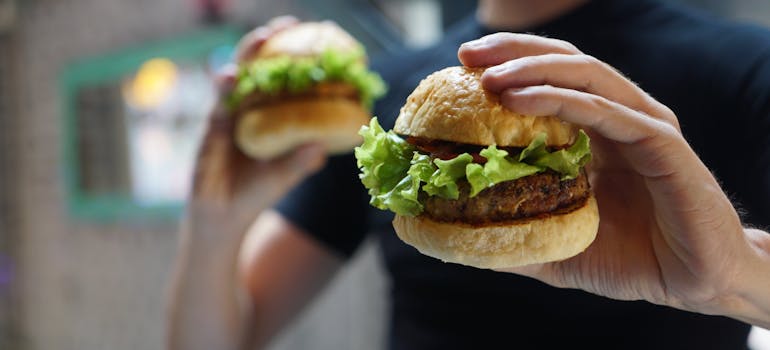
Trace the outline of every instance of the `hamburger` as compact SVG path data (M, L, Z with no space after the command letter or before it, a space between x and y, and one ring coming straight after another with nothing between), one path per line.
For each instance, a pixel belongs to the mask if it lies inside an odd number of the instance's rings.
M271 159L307 142L322 142L330 154L349 152L362 141L357 133L360 127L368 123L370 118L370 109L374 101L385 93L385 85L379 75L367 69L367 58L363 46L350 35L332 21L301 23L276 33L263 43L250 61L241 64L236 79L235 86L228 99L230 110L236 119L235 136L236 145L246 154L257 159Z
M446 261L482 268L503 268L562 260L582 252L596 237L599 219L597 205L584 169L591 156L588 136L575 126L553 117L539 117L520 115L502 106L498 95L483 89L480 82L482 68L450 67L434 73L422 80L401 109L393 130L385 132L375 117L360 132L364 140L355 150L361 180L371 196L370 205L396 213L393 224L398 236L424 254Z

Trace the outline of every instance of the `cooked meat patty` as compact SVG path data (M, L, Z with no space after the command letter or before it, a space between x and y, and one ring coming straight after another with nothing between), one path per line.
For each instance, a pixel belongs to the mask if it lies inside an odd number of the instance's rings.
M355 87L349 84L340 82L321 82L310 87L306 90L298 93L293 93L286 90L271 94L256 91L248 95L239 105L239 110L243 111L277 102L284 102L293 99L324 98L343 98L355 101L359 101L359 94Z
M423 192L420 196L420 201L425 205L423 214L435 221L446 222L458 222L473 225L486 225L536 217L543 217L555 212L568 212L582 206L589 195L590 186L583 170L576 179L561 181L558 173L547 171L542 173L524 177L516 180L503 182L482 191L475 197L469 199L470 187L466 180L458 183L460 195L457 200L444 199L437 196L429 196Z

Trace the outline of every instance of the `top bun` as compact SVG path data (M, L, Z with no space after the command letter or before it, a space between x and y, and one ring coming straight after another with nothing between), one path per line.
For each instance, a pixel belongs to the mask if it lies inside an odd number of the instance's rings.
M540 117L520 115L502 106L498 95L483 89L479 80L485 68L449 67L434 73L422 80L418 86L407 99L395 124L394 130L400 134L468 144L526 147L538 133L547 133L546 145L559 146L572 144L577 137L578 127L552 116Z
M320 55L326 50L331 49L345 52L355 50L360 48L361 44L349 34L333 22L329 21L321 22L304 22L281 31L272 36L260 48L255 58L266 58L275 56L286 55L297 57L315 57Z

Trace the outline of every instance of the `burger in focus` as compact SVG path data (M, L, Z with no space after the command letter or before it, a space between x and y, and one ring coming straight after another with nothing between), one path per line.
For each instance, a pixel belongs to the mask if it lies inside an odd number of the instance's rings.
M227 101L232 115L236 118L235 139L237 145L245 154L258 159L270 159L285 153L304 143L313 142L323 143L330 154L348 153L362 141L357 132L361 126L369 123L371 107L374 101L385 93L386 87L379 75L367 69L367 59L363 46L350 35L332 21L301 23L274 34L263 44L251 59L240 65L234 88Z
M576 127L555 117L537 117L521 115L502 106L497 95L482 88L480 81L483 68L450 67L434 73L424 79L408 98L397 119L393 130L385 132L375 118L359 132L365 141L355 151L361 180L371 196L370 205L396 213L393 223L398 237L424 254L445 261L482 268L505 268L567 259L585 250L595 238L599 221L598 208L584 169L591 157L588 135Z

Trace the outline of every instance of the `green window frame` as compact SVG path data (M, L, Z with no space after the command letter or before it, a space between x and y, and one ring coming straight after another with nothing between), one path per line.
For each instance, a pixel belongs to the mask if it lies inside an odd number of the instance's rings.
M229 25L204 29L186 34L182 36L137 47L120 50L102 55L84 58L66 66L59 76L59 87L63 120L62 155L62 170L68 210L72 217L83 220L96 221L134 220L139 219L143 221L162 220L172 220L178 217L185 204L181 202L172 202L154 205L139 205L126 193L89 194L80 187L81 179L79 168L78 144L79 136L76 98L80 88L116 81L136 71L146 60L156 57L164 57L176 62L199 60L216 48L225 45L235 45L243 32Z

